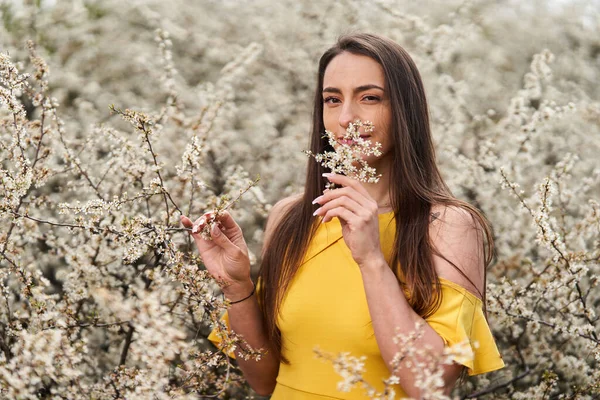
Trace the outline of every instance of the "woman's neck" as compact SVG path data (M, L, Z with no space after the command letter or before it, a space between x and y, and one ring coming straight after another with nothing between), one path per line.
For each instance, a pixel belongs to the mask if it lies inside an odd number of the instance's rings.
M377 173L381 175L377 183L361 183L370 195L377 203L380 210L384 212L391 211L390 187L390 163L383 158L380 163L370 165L377 170Z

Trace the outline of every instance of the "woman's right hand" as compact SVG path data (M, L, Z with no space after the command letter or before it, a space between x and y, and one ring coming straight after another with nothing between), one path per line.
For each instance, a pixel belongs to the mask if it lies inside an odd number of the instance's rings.
M250 276L250 264L247 245L244 239L241 229L229 213L225 211L216 218L222 228L217 223L213 223L210 233L212 240L207 240L202 237L201 233L208 221L212 217L211 213L207 213L193 222L187 216L181 216L181 222L186 228L191 229L190 233L193 237L204 264L209 273L216 279L226 296L232 300L237 300L238 297L243 297L248 288L252 288L252 282Z

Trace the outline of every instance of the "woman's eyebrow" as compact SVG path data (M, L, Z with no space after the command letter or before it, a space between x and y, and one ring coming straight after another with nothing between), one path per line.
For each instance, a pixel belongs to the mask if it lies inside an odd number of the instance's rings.
M357 87L352 90L354 94L362 92L367 90L374 89L378 89L382 91L384 91L385 90L381 87L377 85L373 84L365 84L367 85L362 85ZM331 87L327 87L323 89L323 93L334 93L341 94L341 90L339 88Z

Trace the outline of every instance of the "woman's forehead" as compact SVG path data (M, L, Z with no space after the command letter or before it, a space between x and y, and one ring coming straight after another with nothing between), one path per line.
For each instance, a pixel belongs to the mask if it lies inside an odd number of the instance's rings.
M348 52L343 52L332 59L325 70L323 83L323 87L333 87L340 88L347 87L352 88L369 84L377 85L383 87L385 86L385 78L383 69L379 63L373 59L367 56L353 54Z

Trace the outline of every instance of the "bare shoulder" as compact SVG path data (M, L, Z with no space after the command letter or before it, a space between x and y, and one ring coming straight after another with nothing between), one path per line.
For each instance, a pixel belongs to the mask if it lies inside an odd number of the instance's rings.
M269 220L273 219L278 221L286 211L287 212L291 206L292 206L296 203L302 198L303 194L299 193L300 194L295 194L291 196L286 197L278 201L271 209L269 215Z
M279 222L283 216L289 209L293 205L302 198L303 194L299 193L291 196L286 197L278 201L270 210L265 229L265 238L267 241L269 237L275 226L277 226Z
M478 226L471 213L467 209L458 206L434 205L431 210L431 217L432 227L443 228L443 225L457 226L461 226L464 228L477 228Z
M429 233L431 242L434 248L434 263L438 276L457 283L479 297L484 288L484 266L483 230L469 210L456 206L437 205L432 207L430 229Z

